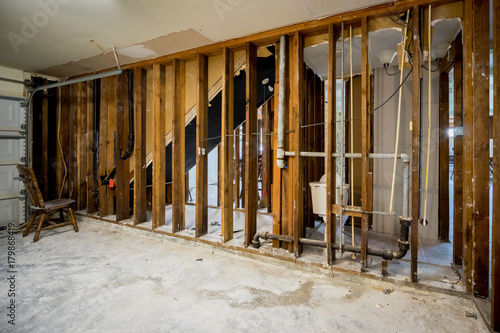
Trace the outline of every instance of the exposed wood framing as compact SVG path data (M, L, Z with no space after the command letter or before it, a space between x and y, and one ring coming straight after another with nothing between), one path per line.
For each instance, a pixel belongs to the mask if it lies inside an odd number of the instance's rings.
M117 77L113 76L108 78L108 120L107 127L108 125L106 148L106 155L105 159L106 167L106 174L110 173L115 165L116 151L116 111L115 113L116 105L116 93ZM115 190L108 186L107 189L107 206L108 214L111 215L115 214Z
M172 83L172 134L172 224L173 232L178 232L185 229L185 200L186 196L185 185L185 62L174 59L172 66Z
M86 112L87 116L86 139L86 177L86 205L88 214L93 213L97 211L97 207L96 202L94 195L94 164L93 166L94 156L95 152L93 151L94 145L94 110L95 106L94 102L95 98L95 89L94 87L95 81L87 81L87 105Z
M134 212L134 225L137 225L147 220L146 180L146 121L147 81L147 70L140 68L135 68L133 76L134 80L134 135L135 139L134 146L134 202L133 206Z
M77 100L78 104L77 109L77 121L78 125L77 138L77 176L78 180L77 201L77 209L80 210L86 207L87 191L87 141L86 137L87 123L87 82L82 82L77 84L78 93Z
M199 54L197 57L197 65L198 69L197 76L197 102L196 125L196 213L196 237L200 237L208 232L208 206L207 158L208 152L207 148L208 128L208 60L207 56Z
M221 199L221 232L222 242L227 242L233 238L233 201L232 197L233 193L233 142L232 137L234 129L233 126L233 120L234 114L233 110L234 92L234 54L227 48L223 48L222 98L221 115L221 149L222 155L220 172L221 176L222 194Z
M314 167L315 162L319 162L319 159L309 157L305 159L304 168L304 184L306 184L306 190L304 193L304 201L303 216L305 227L314 228L314 216L312 206L312 197L308 184L313 181L317 181L319 179L314 179ZM306 91L306 102L307 108L305 114L305 124L309 125L314 124L315 110L315 94L317 93L315 89L315 75L311 70L307 70L306 79L307 88ZM316 126L313 126L304 128L304 137L305 145L304 143L305 150L310 152L315 151L314 131L316 130Z
M42 104L42 166L42 181L43 187L42 186L43 195L43 199L48 200L49 187L48 172L49 158L48 160L49 140L49 121L48 117L49 111L49 98L48 91L43 91Z
M455 130L454 143L454 165L453 169L454 181L454 199L453 222L454 226L453 235L453 262L457 265L462 265L463 249L463 162L463 133L458 134ZM463 91L462 78L463 74L462 67L462 41L456 40L453 45L454 55L454 69L453 73L454 77L454 129L462 128L463 124Z
M296 162L295 158L287 158L287 167L283 170L282 187L282 191L281 193L284 197L283 209L282 213L283 233L287 235L294 235L294 221L293 216L294 192L293 179ZM287 47L288 55L286 59L288 69L286 73L287 79L287 92L288 90L287 101L288 104L285 110L284 118L285 126L285 151L290 151L294 150L295 124L293 114L293 98L292 94L293 86L293 76L294 64L293 53L294 47L293 42L293 38L288 39ZM283 243L290 253L294 253L294 243Z
M78 92L77 85L71 85L69 88L69 95L68 132L69 139L68 140L69 144L68 157L68 189L70 198L76 201L78 200L78 162L77 160L78 150Z
M441 72L439 79L439 210L439 220L439 225L438 238L441 240L448 241L449 237L449 137L448 133L449 127L449 74L446 72Z
M116 109L114 110L116 115L116 139L115 158L116 172L115 176L116 194L116 220L119 221L129 217L129 196L128 167L129 161L125 161L120 158L121 151L127 149L127 135L128 131L125 131L125 114L128 113L128 107L124 104L128 102L128 93L126 81L126 74L117 75L116 84Z
M250 245L253 237L257 230L257 223L258 187L258 136L254 134L258 133L257 112L257 49L252 43L247 43L246 48L246 120L245 125L247 134L245 142L246 150L245 195L245 230L244 245Z
M68 197L66 183L67 185L67 176L66 178L68 156L67 152L68 144L68 110L69 106L68 101L68 86L65 86L57 88L57 119L58 123L57 128L57 142L58 146L56 150L56 178L57 198L61 194L62 197Z
M277 160L277 145L278 141L276 136L273 140L273 159L272 166L273 170L272 191L272 205L273 221L272 230L274 234L282 234L282 202L283 202L281 193L282 183L282 170L277 165L275 161ZM274 122L273 133L278 133L278 129L279 99L279 88L280 84L286 84L283 82L279 82L279 69L280 49L280 45L278 42L275 46L275 66L274 107ZM273 247L277 248L280 247L280 242L273 239Z
M106 173L106 149L107 143L108 121L108 86L109 78L102 78L101 81L101 89L100 112L99 141L98 158L99 162L97 175L100 177ZM108 215L107 193L107 189L99 180L99 204L100 216L103 217Z
M473 160L472 186L473 210L472 218L473 242L474 246L472 259L473 263L472 268L473 290L475 296L489 297L489 291L489 131L484 129L489 129L489 10L489 2L485 0L474 0L473 5L473 84Z
M362 17L361 23L362 23L361 31L362 36L361 47L361 126L361 147L362 161L361 182L363 185L361 188L361 199L362 197L361 207L363 211L367 211L369 209L368 200L368 189L367 182L369 170L368 154L370 147L370 139L368 121L370 107L369 106L369 96L370 82L368 58L368 23L366 17ZM363 270L367 267L368 230L368 214L364 213L361 222L361 260Z
M493 81L494 85L493 92L493 147L493 202L500 203L500 67L500 2L497 1L493 3ZM498 204L493 205L492 220L492 256L491 305L491 326L494 331L500 331L500 206Z
M166 132L165 123L165 90L165 66L160 64L153 64L153 152L153 172L152 185L153 189L152 216L152 222L153 230L165 224L165 148L165 136Z
M299 242L299 238L304 236L303 224L304 180L304 158L300 157L300 152L304 150L303 133L302 127L304 123L305 80L303 36L297 31L293 38L293 47L292 58L293 66L291 70L293 74L291 81L292 97L292 113L294 128L294 151L295 151L293 175L293 222L294 252L297 258L302 252L302 246Z
M336 166L335 159L331 157L336 145L335 137L336 121L335 113L336 97L335 85L336 77L336 31L334 25L330 23L329 28L328 75L328 83L327 91L326 142L325 146L326 154L325 162L326 180L326 230L327 256L327 264L332 265L335 259L335 250L333 250L331 244L336 241L336 218L332 212L332 205L335 201L336 185Z
M421 107L420 103L421 95L421 70L422 58L420 44L420 14L418 6L414 6L412 12L412 30L413 39L412 44L413 62L412 85L412 159L411 182L412 186L411 195L412 222L411 227L411 282L418 282L418 272L417 268L418 252L418 228L420 217L420 125Z
M464 25L463 32L464 36L463 61L464 66L463 71L463 91L464 95L463 114L463 152L464 156L463 177L463 229L464 245L463 262L465 286L468 292L472 292L472 253L473 249L472 238L472 179L473 159L471 158L473 153L473 115L472 80L472 25L472 0L464 0Z

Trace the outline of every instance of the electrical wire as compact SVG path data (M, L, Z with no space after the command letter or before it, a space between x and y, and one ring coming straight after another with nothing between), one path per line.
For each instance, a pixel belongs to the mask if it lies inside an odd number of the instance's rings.
M398 150L399 139L400 127L401 109L402 95L402 90L398 88L399 92L399 96L398 107L396 137L394 157L393 164L393 171L391 189L390 204L389 209L389 213L393 213L393 203L395 182L396 172L396 166ZM407 20L401 40L402 47L403 53L401 57L400 68L400 85L402 84L403 78L403 71L404 61L405 55L404 46L406 42L406 38L408 22L409 14L409 8L407 14Z
M370 114L374 114L373 113L381 108L392 99L401 88L404 84L412 72L413 71L413 67L412 67L401 84L398 87L389 98L380 105L372 110L371 109Z
M430 148L430 141L431 119L431 71L428 71L429 76L428 83L428 118L427 149L426 172L424 194L424 212L422 221L423 225L427 225L427 221L426 217L427 211L428 186L429 170ZM428 37L428 51L429 57L428 55L429 69L431 66L431 57L432 45L431 22L431 5L429 5L429 18L428 22L429 26Z

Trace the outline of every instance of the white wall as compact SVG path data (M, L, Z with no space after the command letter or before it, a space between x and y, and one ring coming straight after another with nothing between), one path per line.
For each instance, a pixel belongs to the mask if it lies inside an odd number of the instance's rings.
M427 218L429 225L425 227L419 225L419 236L426 239L438 239L438 216L439 136L439 102L438 98L439 88L439 73L432 73L431 135L427 209ZM376 111L374 121L374 153L394 153L395 146L398 100L398 93L384 107ZM389 211L393 167L393 160L374 160L374 191L373 195L374 205L373 209L377 211ZM404 153L412 157L412 133L409 129L412 118L412 80L411 75L402 87L401 120L398 153ZM395 234L399 234L399 222L398 217L402 215L402 178L403 172L402 163L399 159L396 165L396 177L393 208L397 216L385 216L375 215L373 227L375 231ZM374 69L374 107L380 106L399 86L399 75L393 76L386 75L384 69ZM423 216L425 175L427 147L428 105L428 72L424 70L423 87L423 102L422 111L423 115L422 130L422 155L421 166L422 179L421 196L422 214ZM410 189L411 187L411 166L410 168ZM404 76L408 73L406 69Z
M14 97L25 97L26 95L25 89L23 85L8 82L0 80L0 95ZM30 74L24 72L20 70L12 69L0 66L0 77L23 81L26 79L30 79Z

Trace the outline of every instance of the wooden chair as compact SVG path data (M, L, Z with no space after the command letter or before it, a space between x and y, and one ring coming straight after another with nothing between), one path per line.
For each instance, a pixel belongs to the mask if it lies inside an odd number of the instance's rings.
M75 232L78 232L78 227L71 206L76 202L71 199L57 199L46 202L45 203L38 185L35 174L32 168L27 168L19 164L17 167L20 177L23 182L30 201L30 219L23 233L23 237L27 236L32 226L37 219L38 221L33 241L33 242L37 242L41 230L46 230L66 226L72 224ZM69 222L65 222L63 213L67 214L70 220ZM59 218L52 218L52 216L59 211ZM47 226L43 227L44 223L50 224Z

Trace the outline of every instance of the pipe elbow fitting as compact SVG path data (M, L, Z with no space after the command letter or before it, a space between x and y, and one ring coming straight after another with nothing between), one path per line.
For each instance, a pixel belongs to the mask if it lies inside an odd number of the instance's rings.
M255 234L252 240L252 246L257 249L260 248L260 238L267 239L267 235L268 233L267 231L265 232L259 232Z

